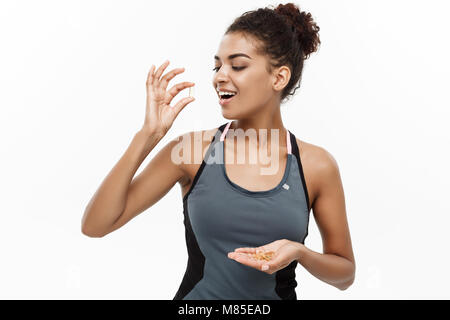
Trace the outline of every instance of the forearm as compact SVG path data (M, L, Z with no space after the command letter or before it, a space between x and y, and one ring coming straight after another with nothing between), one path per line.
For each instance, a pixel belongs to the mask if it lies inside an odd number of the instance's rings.
M345 258L332 254L323 254L311 250L299 242L298 258L297 261L314 276L321 280L342 290L346 289L353 283L355 272L355 266L353 262Z
M125 152L103 181L98 189L93 196L86 208L82 220L82 229L84 234L91 236L102 236L108 228L116 221L123 211L126 205L128 189L133 178L137 170L143 161L160 140L160 136L146 134L145 132L139 131L135 135L129 146Z

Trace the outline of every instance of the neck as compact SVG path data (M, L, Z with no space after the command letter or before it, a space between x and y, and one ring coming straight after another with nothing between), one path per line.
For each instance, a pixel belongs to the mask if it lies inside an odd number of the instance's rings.
M229 128L234 130L241 129L245 132L249 129L253 129L256 130L257 147L265 145L264 141L260 141L260 129L267 129L267 143L271 144L270 143L272 135L272 130L277 130L278 134L278 142L280 146L286 146L286 137L287 131L284 127L281 116L280 108L276 108L277 111L268 114L258 113L256 117L234 120L233 119L232 123Z

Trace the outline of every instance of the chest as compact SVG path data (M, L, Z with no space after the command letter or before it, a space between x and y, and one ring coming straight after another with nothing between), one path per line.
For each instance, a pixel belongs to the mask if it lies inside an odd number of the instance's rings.
M293 168L292 174L284 175L281 182L288 184L289 188L278 187L268 191L264 189L262 193L251 193L231 185L223 175L223 168L219 165L206 165L185 203L190 222L195 233L199 238L218 243L235 241L236 245L257 246L283 238L299 241L303 239L307 231L308 217L300 182L297 178L296 168L292 166L292 157L288 169Z
M277 186L282 179L286 169L287 159L287 155L283 153L278 156L278 161L272 161L268 163L260 160L256 163L252 162L248 153L246 153L245 162L240 164L238 157L233 156L229 157L226 152L227 150L229 154L234 151L230 149L225 149L224 164L226 175L230 181L243 188L252 191L260 191L269 190ZM301 147L303 168L307 187L309 192L310 207L314 200L316 192L315 187L317 183L313 174L313 164L308 161L307 149ZM190 190L194 179L201 166L201 163L184 164L184 170L186 175L180 182L182 197ZM205 144L205 149L209 146ZM300 145L299 140L296 142Z

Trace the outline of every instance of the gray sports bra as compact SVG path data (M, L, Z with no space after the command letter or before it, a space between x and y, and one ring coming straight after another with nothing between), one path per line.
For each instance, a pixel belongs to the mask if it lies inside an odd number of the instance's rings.
M269 190L261 191L250 191L232 182L228 177L225 169L224 152L224 141L230 122L219 127L194 178L190 188L183 198L185 234L188 256L187 268L174 300L187 299L218 299L222 300L247 299L255 300L262 299L282 300L287 299L297 299L295 289L297 285L295 278L295 269L298 262L294 261L283 269L270 275L228 258L227 254L239 247L257 247L281 239L287 239L303 243L308 233L309 213L309 200L296 138L291 132L287 131L288 156L283 177L277 186Z

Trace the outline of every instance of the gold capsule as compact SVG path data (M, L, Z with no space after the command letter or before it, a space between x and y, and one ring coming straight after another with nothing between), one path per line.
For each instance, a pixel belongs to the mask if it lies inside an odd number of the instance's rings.
M274 254L273 250L268 252L258 252L251 255L251 257L257 260L263 260L267 261L271 260Z

